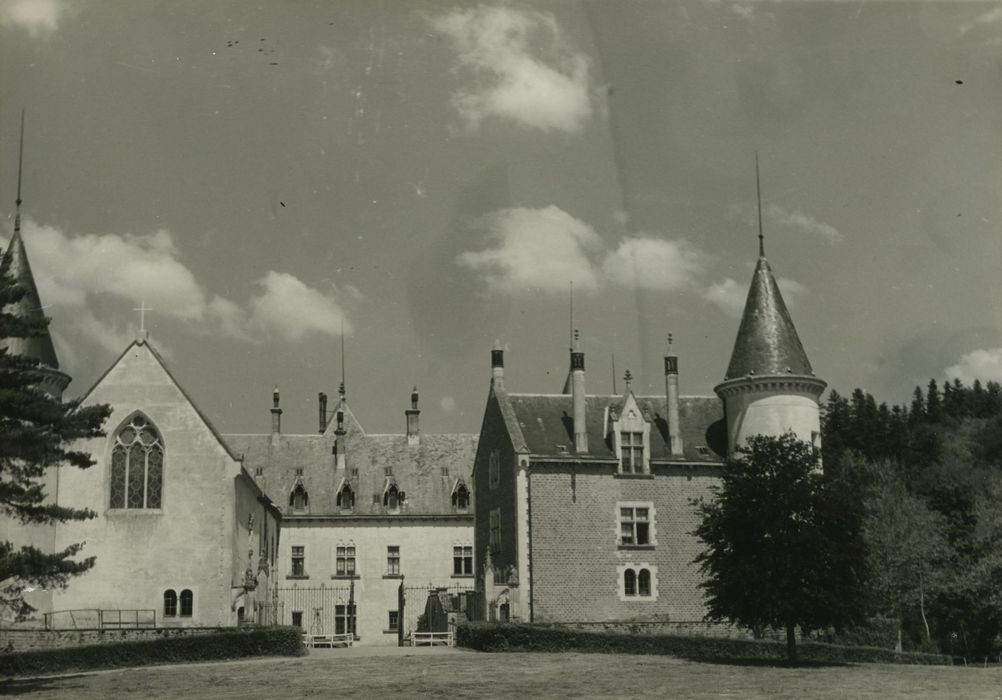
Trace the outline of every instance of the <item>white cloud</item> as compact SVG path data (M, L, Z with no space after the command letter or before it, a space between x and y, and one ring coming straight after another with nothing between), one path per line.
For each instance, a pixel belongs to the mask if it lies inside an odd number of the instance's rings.
M971 22L961 26L961 34L965 34L980 26L995 24L1002 22L1002 6L997 6L983 13L977 17Z
M702 254L684 239L673 241L650 237L627 237L622 240L617 250L607 254L602 267L607 279L615 285L669 291L688 287L694 283L696 277L702 270Z
M729 315L738 318L742 315L748 294L749 285L739 283L729 277L719 282L711 285L703 291L703 297ZM797 296L805 293L809 290L805 285L789 278L781 277L777 279L777 284L783 296L784 301L788 307L793 307Z
M600 283L598 271L589 258L589 254L601 248L602 241L593 229L555 206L542 209L515 208L499 210L482 217L476 227L486 229L488 239L495 243L495 247L478 252L464 252L457 257L457 264L482 273L491 289L508 292L534 290L549 292L567 291L570 281L579 289L596 289Z
M62 332L84 338L99 346L118 353L131 340L136 320L133 308L144 302L151 313L147 314L147 325L156 325L156 318L173 318L184 322L199 333L216 332L228 337L246 341L258 341L274 332L286 340L297 340L311 332L338 334L343 313L334 293L323 294L288 274L270 271L258 282L263 291L249 301L248 309L234 301L208 292L185 265L169 231L161 230L145 235L92 234L73 236L51 226L40 225L28 218L24 223L23 234L35 280L48 313L59 312ZM353 300L362 296L354 287L347 293ZM128 302L127 313L123 318L122 302ZM108 316L117 313L120 317L114 321Z
M951 379L958 378L966 384L972 383L974 379L979 379L983 382L990 381L1002 381L1002 347L987 349L979 349L963 355L956 364L946 368L945 373L947 377Z
M257 283L264 291L249 302L250 312L249 326L266 334L277 333L285 340L296 341L311 333L334 335L340 334L340 326L343 321L346 334L352 329L345 319L345 314L334 294L325 294L306 285L293 275L270 271Z
M472 74L475 87L454 93L453 104L470 127L477 128L484 119L492 116L509 119L523 126L548 131L578 132L591 114L588 61L583 53L572 51L552 14L503 6L481 6L476 8L455 9L430 21L435 30L451 39L458 53L457 71Z
M4 0L0 6L0 25L24 29L33 37L44 35L55 31L65 8L63 0Z
M765 210L766 217L773 223L800 231L811 235L815 235L820 237L830 244L841 243L844 239L844 235L831 225L821 222L806 214L796 211L789 211L775 204L769 204Z

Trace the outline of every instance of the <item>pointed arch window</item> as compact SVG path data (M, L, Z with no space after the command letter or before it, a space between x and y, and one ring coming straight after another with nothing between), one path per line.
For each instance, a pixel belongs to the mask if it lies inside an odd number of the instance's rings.
M470 494L469 490L464 483L460 479L457 483L452 492L452 505L454 509L463 512L468 511L470 499Z
M122 426L115 435L111 458L110 508L157 509L162 507L164 460L165 452L162 437L151 421L145 415L137 414Z
M297 511L303 510L307 508L309 504L309 496L307 491L302 483L298 482L295 486L290 494L289 503L290 507Z
M399 490L397 484L391 481L383 492L383 505L389 510L394 511L399 509L403 502L405 497L404 492Z
M353 509L355 500L355 495L348 482L346 480L336 494L336 506L343 510L349 510Z

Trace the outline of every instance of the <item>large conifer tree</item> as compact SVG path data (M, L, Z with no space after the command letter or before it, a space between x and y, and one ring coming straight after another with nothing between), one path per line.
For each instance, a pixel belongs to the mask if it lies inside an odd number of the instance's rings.
M10 353L6 347L0 346L0 512L0 516L26 524L46 525L95 517L92 511L64 507L49 501L44 489L46 469L67 466L86 468L94 464L90 456L73 448L74 441L103 435L101 427L111 410L106 405L83 407L76 401L64 402L44 392L40 387L46 372L36 359ZM84 545L75 544L57 552L47 552L35 547L0 540L0 604L18 620L33 612L22 596L25 588L65 588L69 579L93 566L94 558L77 559ZM46 333L45 323L24 318L13 311L26 292L13 281L5 264L0 264L0 338L27 338Z

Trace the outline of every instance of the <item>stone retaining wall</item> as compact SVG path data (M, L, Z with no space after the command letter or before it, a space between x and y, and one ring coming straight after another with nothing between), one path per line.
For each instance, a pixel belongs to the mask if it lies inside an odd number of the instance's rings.
M235 628L205 627L179 627L175 628L99 629L49 630L34 628L14 628L0 629L0 652L24 651L96 645L129 641L137 641L186 636L198 636L233 630Z

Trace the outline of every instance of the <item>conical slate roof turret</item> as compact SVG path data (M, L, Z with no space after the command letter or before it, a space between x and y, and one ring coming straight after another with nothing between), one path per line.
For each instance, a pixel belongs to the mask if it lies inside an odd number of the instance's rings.
M750 287L744 311L725 379L734 379L750 375L788 375L815 376L766 258L762 255L758 260Z

